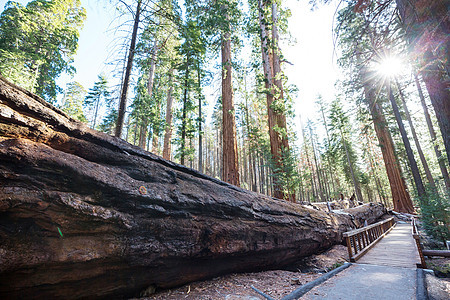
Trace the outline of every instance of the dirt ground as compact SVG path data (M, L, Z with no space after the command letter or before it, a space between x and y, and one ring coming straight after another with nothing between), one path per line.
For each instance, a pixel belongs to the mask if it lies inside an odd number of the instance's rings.
M324 273L333 269L348 260L348 255L346 247L341 245L337 245L323 253L309 257L299 261L297 265L290 268L292 270L276 270L253 273L246 273L226 275L208 280L195 282L173 289L161 291L156 291L156 293L140 299L176 300L185 299L214 300L216 299L235 300L256 300L264 298L251 288L253 287L266 294L276 299L279 299L293 291L300 286L312 281L319 277Z

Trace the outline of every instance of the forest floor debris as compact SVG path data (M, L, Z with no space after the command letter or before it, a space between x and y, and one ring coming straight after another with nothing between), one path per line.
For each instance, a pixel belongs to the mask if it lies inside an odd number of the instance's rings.
M348 260L347 248L342 245L337 245L320 254L311 256L303 259L287 270L276 270L251 273L232 274L214 278L209 280L195 282L176 288L168 290L160 291L149 297L140 299L163 300L195 299L204 300L213 300L217 299L232 300L254 300L263 299L263 297L253 290L252 286L275 299L279 299L289 294L299 287L318 278L324 273L330 271L339 266Z

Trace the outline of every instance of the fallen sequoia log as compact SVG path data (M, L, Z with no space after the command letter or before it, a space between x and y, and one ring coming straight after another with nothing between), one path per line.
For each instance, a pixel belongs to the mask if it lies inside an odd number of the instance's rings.
M233 186L147 152L124 141L90 129L34 95L0 78L0 298L38 298L122 297L135 296L148 287L166 288L225 273L277 268L341 242L343 232L362 225L365 219L370 225L386 212L381 205L370 204L347 210L345 214L328 213L271 198Z

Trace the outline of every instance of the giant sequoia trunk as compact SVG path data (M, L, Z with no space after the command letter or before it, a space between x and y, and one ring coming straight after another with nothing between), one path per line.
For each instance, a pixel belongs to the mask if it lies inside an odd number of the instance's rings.
M231 184L238 186L240 185L240 178L238 162L238 155L236 135L236 128L235 117L234 100L232 82L231 42L231 32L224 32L222 38L221 52L222 56L222 119L223 148L222 160L223 164L222 175L223 180Z
M376 134L381 150L391 190L394 209L399 212L412 213L414 212L413 204L407 189L406 185L398 159L395 153L394 144L390 133L387 127L387 122L384 116L381 105L376 100L376 92L370 80L370 75L364 67L360 72L361 79L364 84L364 92L372 117Z
M40 298L63 299L85 297L125 297L132 296L151 285L158 287L169 287L228 272L246 271L279 267L340 242L344 231L360 225L366 220L371 223L383 214L383 208L376 205L367 205L346 211L354 215L326 213L244 190L156 156L117 138L97 132L74 120L36 96L11 84L0 77L0 298Z

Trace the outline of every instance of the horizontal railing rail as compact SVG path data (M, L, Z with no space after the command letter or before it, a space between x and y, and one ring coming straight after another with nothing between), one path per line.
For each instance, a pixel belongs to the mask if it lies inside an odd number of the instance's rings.
M427 268L427 267L423 251L422 246L420 242L420 238L419 233L417 229L416 219L414 218L412 218L412 235L415 241L420 258L421 262L421 268Z
M357 229L350 231L344 233L343 236L346 240L347 247L349 255L350 261L354 262L362 256L369 250L385 235L392 229L395 224L394 218L392 216L391 218Z

